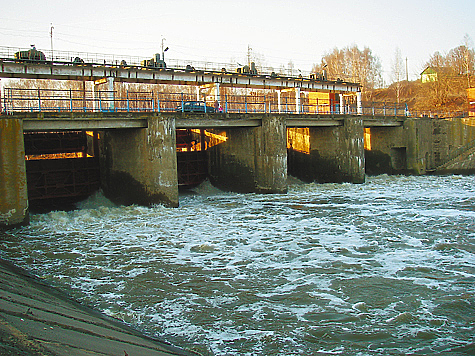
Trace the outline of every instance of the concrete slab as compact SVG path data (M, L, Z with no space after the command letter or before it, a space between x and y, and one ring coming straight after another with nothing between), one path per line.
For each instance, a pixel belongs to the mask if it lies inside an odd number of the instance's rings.
M143 335L136 330L115 319L111 318L72 299L65 293L47 284L40 279L6 261L0 259L0 355L29 355L56 356L60 355L77 356L105 355L118 356L159 356L178 355L185 356L198 355L197 353L179 348L160 340Z

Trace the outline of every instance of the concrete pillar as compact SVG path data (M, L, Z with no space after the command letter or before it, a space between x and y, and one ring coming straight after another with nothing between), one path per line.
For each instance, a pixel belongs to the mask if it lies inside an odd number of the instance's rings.
M212 184L221 189L231 191L246 193L252 192L259 193L283 193L287 191L287 165L286 142L286 130L285 119L278 116L260 115L262 119L262 126L255 128L236 128L226 130L227 141L212 147L208 150L209 158L209 173Z
M308 182L316 181L322 183L334 182L339 183L345 182L356 183L364 183L365 179L364 133L363 120L360 118L345 118L343 126L331 127L316 127L308 129L308 136L309 148L308 152L300 152L296 150L289 150L289 173L298 178Z
M433 133L431 119L420 119L422 118L415 119L411 118L405 120L403 125L404 131L404 135L406 142L406 153L407 171L412 174L419 175L425 174L430 165L431 160Z
M363 114L362 101L362 96L361 92L357 92L357 115L361 115Z
M113 111L115 110L115 104L114 81L114 77L106 77L108 78L103 78L94 82L93 89L93 105L94 111L98 111L102 110ZM101 96L98 87L103 84L107 84L106 96Z
M115 109L115 102L114 81L114 77L107 77L108 93L108 101L107 103L109 111L114 111Z
M98 84L95 82L94 81L93 88L93 111L95 112L99 111L100 107L100 100L99 102L100 97L100 93L98 93L97 86L100 84Z
M215 101L216 101L221 105L220 88L220 83L218 82L216 83L215 84Z
M148 117L148 128L144 129L110 130L105 132L101 140L101 182L105 195L114 202L125 205L136 204L147 206L155 204L161 204L172 207L178 207L178 184L177 175L175 122L174 118L160 116L160 114L153 114Z
M28 224L29 220L28 203L27 183L25 161L24 140L23 135L23 121L19 119L0 118L0 228L12 227L17 225Z
M340 101L340 114L344 114L345 112L345 100L343 94L340 93L339 95Z

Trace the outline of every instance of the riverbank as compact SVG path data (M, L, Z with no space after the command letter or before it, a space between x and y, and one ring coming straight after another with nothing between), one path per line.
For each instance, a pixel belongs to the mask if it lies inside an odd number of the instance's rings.
M75 356L93 355L136 356L161 356L178 355L185 356L198 354L180 349L162 341L146 336L119 321L81 304L71 298L65 293L47 284L43 281L24 270L0 258L0 338L0 354L9 355L58 356L62 355Z

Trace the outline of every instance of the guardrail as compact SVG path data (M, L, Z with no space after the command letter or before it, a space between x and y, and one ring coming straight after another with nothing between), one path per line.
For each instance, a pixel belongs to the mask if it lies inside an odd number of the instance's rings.
M277 93L263 94L255 93L248 95L229 94L221 95L218 102L213 96L209 96L205 99L197 100L197 94L182 92L160 92L156 91L142 92L124 90L120 91L97 91L70 89L34 89L4 88L0 103L0 109L6 114L17 112L163 112L184 111L186 102L207 102L202 107L204 112L245 113L329 114L344 114L378 116L410 116L406 104L393 104L374 102L363 102L359 110L355 103L340 107L340 100L324 99L310 99L304 95L298 105L294 95L281 95L280 102Z

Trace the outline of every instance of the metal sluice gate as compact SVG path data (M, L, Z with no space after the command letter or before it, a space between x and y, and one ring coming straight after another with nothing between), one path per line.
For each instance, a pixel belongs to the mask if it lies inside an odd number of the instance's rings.
M28 195L29 200L33 206L57 199L67 200L71 202L81 200L92 194L100 188L100 166L98 154L98 140L97 133L82 131L61 131L59 132L28 132L24 133ZM195 187L204 181L208 174L208 162L206 152L207 144L205 139L204 130L188 130L176 130L177 144L177 170L178 188L185 189Z
M84 198L100 188L100 178L99 159L94 154L94 138L92 133L88 134L84 131L66 132L29 132L24 134L28 195L29 201L33 203L53 199L77 199Z

